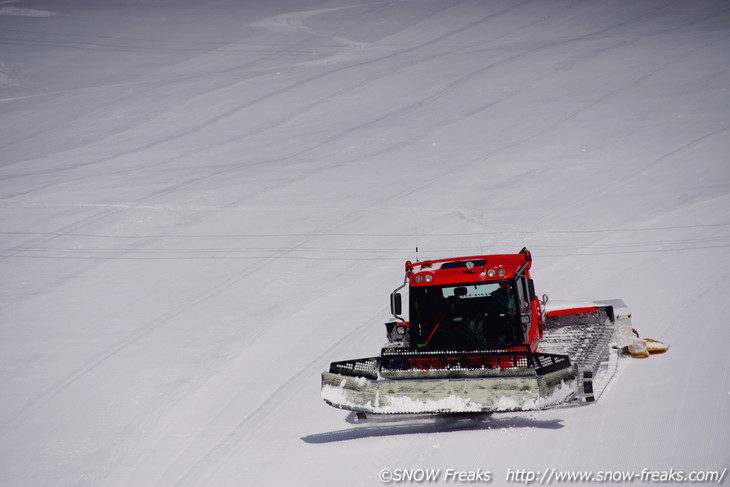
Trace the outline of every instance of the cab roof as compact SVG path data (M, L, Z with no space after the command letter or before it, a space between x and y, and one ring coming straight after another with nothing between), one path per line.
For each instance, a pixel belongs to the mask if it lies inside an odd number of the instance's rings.
M433 260L412 263L406 261L406 269L410 285L415 286L445 285L452 284L473 283L511 279L520 275L526 275L529 279L529 269L531 265L531 254L524 248L519 254L484 255L461 257Z

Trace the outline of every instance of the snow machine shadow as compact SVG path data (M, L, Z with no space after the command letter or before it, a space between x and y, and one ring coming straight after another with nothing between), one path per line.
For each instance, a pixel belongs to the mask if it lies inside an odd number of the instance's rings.
M437 434L464 431L501 430L505 429L532 428L554 430L563 428L562 419L541 420L521 415L499 414L501 415L481 414L430 415L418 415L408 416L407 421L402 417L389 415L375 417L369 415L367 420L356 420L356 413L351 413L347 418L348 423L360 425L360 426L334 431L309 435L301 438L305 443L314 444L321 444L377 437L423 434Z

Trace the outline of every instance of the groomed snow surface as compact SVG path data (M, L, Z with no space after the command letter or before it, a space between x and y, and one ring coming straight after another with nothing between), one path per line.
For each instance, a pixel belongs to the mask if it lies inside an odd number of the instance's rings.
M378 485L381 468L434 468L492 472L492 485L505 485L508 469L601 471L722 470L730 465L730 324L727 309L730 282L730 4L714 0L250 0L24 0L0 2L0 480L2 486L131 486ZM533 252L537 291L564 300L624 299L641 334L671 343L668 354L629 362L598 404L587 407L498 415L489 418L357 423L353 415L327 406L320 397L320 374L331 361L376 355L385 339L389 292L402 283L404 260L432 258L517 251L525 245Z

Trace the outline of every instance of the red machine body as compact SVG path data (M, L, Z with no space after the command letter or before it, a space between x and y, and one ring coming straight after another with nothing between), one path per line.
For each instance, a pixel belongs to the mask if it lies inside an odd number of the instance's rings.
M542 316L547 297L537 298L530 272L533 256L524 248L516 254L484 255L412 262L406 262L404 283L390 294L393 321L386 323L388 343L382 348L379 356L332 362L328 371L322 372L322 397L330 406L355 411L362 419L368 414L470 413L543 409L570 402L592 402L605 389L604 372L608 366L615 327L631 330L629 311L621 300L553 310ZM407 316L402 316L404 306L402 292L405 288L407 292Z

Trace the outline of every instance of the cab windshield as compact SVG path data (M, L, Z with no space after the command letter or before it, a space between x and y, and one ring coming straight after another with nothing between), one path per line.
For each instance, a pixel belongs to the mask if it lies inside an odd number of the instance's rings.
M504 280L484 283L425 287L414 287L410 288L410 326L413 346L441 349L468 349L512 346L524 343L524 337L521 330L518 308L519 302L513 281Z

